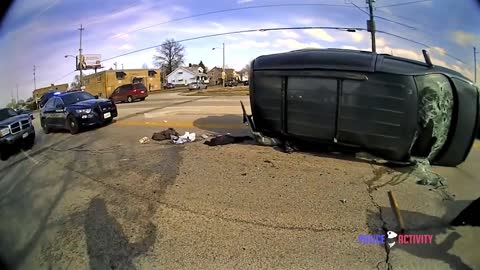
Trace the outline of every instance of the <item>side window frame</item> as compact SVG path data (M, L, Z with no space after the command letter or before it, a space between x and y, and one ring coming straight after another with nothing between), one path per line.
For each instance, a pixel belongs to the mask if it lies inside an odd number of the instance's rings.
M54 109L54 106L55 98L50 98L45 104L43 107L48 110Z

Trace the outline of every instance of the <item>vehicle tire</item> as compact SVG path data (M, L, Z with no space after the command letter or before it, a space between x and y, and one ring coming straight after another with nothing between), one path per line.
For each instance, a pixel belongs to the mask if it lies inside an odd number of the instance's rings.
M206 89L209 87L205 86L205 90Z
M145 98L140 98L141 101L143 101L147 98L143 97Z
M71 134L76 134L80 131L80 127L78 122L75 117L69 115L66 121L66 126L68 130L69 130Z
M127 99L128 104L129 103L133 102L133 100L132 96L128 96Z
M8 159L9 155L7 151L0 151L0 160L5 161Z
M33 134L30 134L27 138L24 143L24 149L31 149L33 146L35 142L35 133L31 133Z
M41 122L41 126L43 130L43 131L45 134L49 134L51 130L49 128L45 122L45 121L46 120L42 119L39 121Z

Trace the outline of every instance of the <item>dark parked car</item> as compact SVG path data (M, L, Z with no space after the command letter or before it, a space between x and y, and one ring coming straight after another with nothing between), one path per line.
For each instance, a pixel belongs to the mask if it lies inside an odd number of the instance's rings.
M108 124L118 115L116 105L111 101L107 99L101 99L86 92L82 91L78 91L74 92L70 92L62 93L51 98L49 100L41 110L40 115L41 126L47 135L52 129L64 129L68 130L73 134L78 133L81 129L83 127L95 125Z
M249 80L245 81L244 80L243 85L248 86L249 85L249 81L247 81Z
M134 101L135 100L145 100L146 97L148 97L148 92L146 86L141 83L136 83L134 84L129 84L123 85L119 87L114 90L110 97L111 100L116 103L119 102L126 102L130 103Z
M171 89L175 88L175 85L171 83L167 83L164 85L164 89Z
M424 51L425 63L395 56L359 51L332 49L310 49L257 57L251 64L251 76L250 96L252 115L243 119L249 120L253 130L270 137L294 141L347 146L354 149L365 150L391 161L409 161L411 157L427 158L431 163L448 166L456 166L465 160L472 146L476 133L479 116L479 97L478 90L471 81L461 74L452 70L432 65L428 52Z
M225 86L230 87L238 86L238 82L233 80L229 81L228 80L225 84Z
M28 109L17 109L15 110L17 114L22 115L28 115L33 121L34 117L32 111Z
M193 82L195 83L191 83L188 85L188 89L191 90L196 90L207 89L207 85L201 82Z
M22 146L27 147L33 146L35 139L35 131L30 117L24 114L20 115L16 113L13 109L8 108L0 109L0 155L2 160L6 159L9 153L17 148Z

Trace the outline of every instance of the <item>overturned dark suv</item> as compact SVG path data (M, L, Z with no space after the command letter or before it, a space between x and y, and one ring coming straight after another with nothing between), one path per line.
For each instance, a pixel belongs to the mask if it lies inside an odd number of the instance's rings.
M413 157L425 158L435 165L456 166L465 160L473 144L479 118L479 96L478 91L471 81L461 74L452 70L436 66L431 61L428 53L423 51L426 63L388 55L359 51L331 49L295 51L258 57L251 63L250 82L250 96L252 115L248 118L253 130L267 136L287 140L344 146L366 150L387 160L403 162Z
M21 147L29 147L33 146L35 139L35 131L30 116L26 114L18 114L12 109L8 108L0 109L0 156L2 160L7 158L9 154Z

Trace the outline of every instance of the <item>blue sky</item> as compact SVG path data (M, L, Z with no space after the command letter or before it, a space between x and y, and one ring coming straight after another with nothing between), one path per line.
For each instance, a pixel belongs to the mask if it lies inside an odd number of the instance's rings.
M75 73L63 76L74 70L74 59L63 57L67 54L78 54L79 25L83 24L85 28L83 42L84 53L101 54L103 59L146 47L161 44L166 38L183 39L216 33L256 28L306 26L365 27L367 16L348 2L352 2L363 8L367 6L364 0L295 1L288 0L276 1L252 0L196 1L117 0L101 2L80 0L17 0L13 5L0 30L0 49L3 60L0 66L0 105L6 105L18 83L20 99L30 97L33 89L33 65L37 65L37 87L47 86L51 83L71 82ZM415 31L377 18L377 29L393 33L434 46L430 51L435 64L450 67L473 79L473 45L480 47L480 5L474 0L451 1L443 0L434 0L430 2L376 9L376 15L414 26ZM370 49L369 33L364 32L354 33L318 30L296 30L292 31L263 32L202 39L183 43L186 49L186 63L197 63L201 60L210 68L223 64L221 50L211 50L212 47L220 47L223 41L226 45L226 66L240 69L251 60L260 55L288 51L305 47L332 48ZM386 35L377 34L378 51L414 59L422 60L421 52L422 46ZM134 30L177 18L224 9L263 5L293 3L316 3L346 5L351 7L313 6L277 7L242 10L209 15L160 25L139 31ZM145 62L150 68L155 50L153 49L107 61L102 64L107 68L113 67L113 61L127 68L140 68ZM412 0L377 0L375 6L381 6L407 2ZM461 62L447 56L445 52L460 58Z

